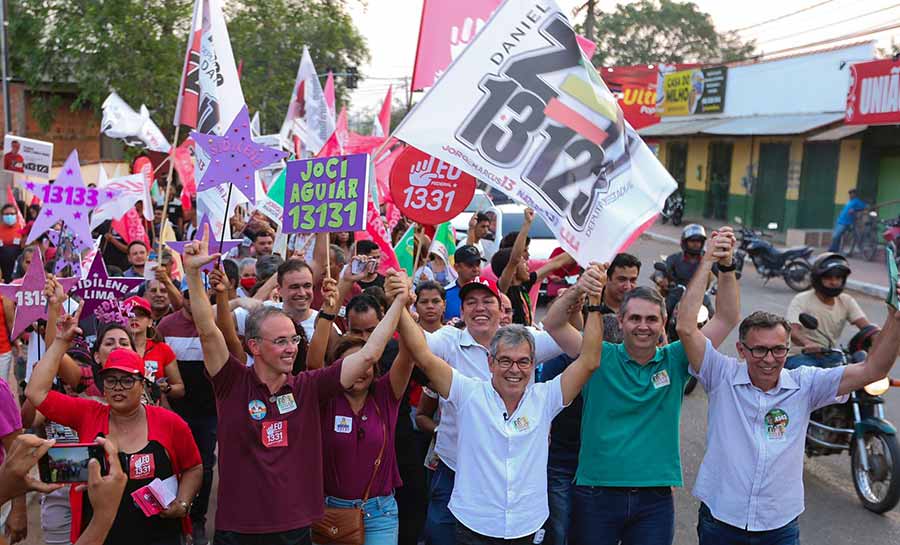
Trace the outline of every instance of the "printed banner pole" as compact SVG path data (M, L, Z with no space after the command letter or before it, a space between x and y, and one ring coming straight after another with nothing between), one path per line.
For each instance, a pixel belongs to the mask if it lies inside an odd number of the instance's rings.
M160 227L160 232L157 238L157 260L161 263L163 252L163 240L162 232L166 223L169 202L169 198L175 160L174 155L177 148L180 129L180 125L176 126L173 140L175 145L172 146L168 159L169 166L161 220ZM221 238L225 238L223 233Z

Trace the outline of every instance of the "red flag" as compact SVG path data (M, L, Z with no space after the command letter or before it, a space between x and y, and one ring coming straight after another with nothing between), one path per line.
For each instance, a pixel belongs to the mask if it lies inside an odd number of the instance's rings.
M373 124L373 136L385 136L389 135L390 131L391 106L392 100L392 86L390 86L385 97L384 101L377 119L377 123Z
M365 231L356 231L355 236L356 240L371 240L375 242L381 251L381 257L379 271L383 274L389 269L400 270L400 266L393 248L391 244L390 235L387 230L385 223L370 196L367 200L367 227Z
M182 208L186 211L190 211L192 208L191 198L196 195L197 191L196 183L194 175L194 165L192 155L193 140L188 138L179 146L173 149L173 154L174 166L182 183L182 191L181 198Z
M179 124L197 128L197 119L200 89L199 84L199 72L202 13L201 7L203 0L195 0L191 29L188 39L188 43L181 80L173 123L176 128Z
M25 225L25 221L23 216L15 199L11 185L7 185L7 203L15 206L16 210L17 219L15 227L21 230Z
M346 107L344 107L338 117L334 131L325 144L315 157L327 157L340 155L344 155L346 146L350 138L350 134L348 126Z
M330 110L332 118L334 118L334 114L336 107L335 87L333 73L329 70L324 89L324 97L327 105Z
M380 158L375 158L375 173L379 199L384 203L393 203L390 191L389 180L391 168L399 155L403 152L406 146L399 146Z

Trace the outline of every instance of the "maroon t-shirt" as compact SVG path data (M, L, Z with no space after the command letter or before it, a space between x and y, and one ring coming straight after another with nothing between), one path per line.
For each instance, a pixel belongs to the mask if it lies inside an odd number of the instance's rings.
M251 534L282 532L308 526L324 515L321 432L321 404L342 393L339 364L288 377L284 386L272 395L253 370L231 356L224 367L211 379L217 402L218 420L219 477L216 529Z
M390 495L395 488L402 486L402 482L397 464L394 443L398 409L401 401L395 397L388 373L375 381L373 394L368 395L365 403L358 415L353 412L345 395L336 396L324 404L322 411L322 431L325 466L324 481L326 495L349 500L362 499L372 475L375 461L381 448L384 434L382 422L386 423L387 437L382 462L373 482L369 498Z

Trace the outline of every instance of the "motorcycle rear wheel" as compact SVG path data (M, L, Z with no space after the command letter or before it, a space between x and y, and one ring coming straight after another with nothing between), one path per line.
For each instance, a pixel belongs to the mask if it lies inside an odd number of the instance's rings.
M863 470L860 463L858 449L853 449L851 456L851 466L854 485L857 495L865 508L875 513L883 513L892 509L900 502L900 443L895 435L888 435L878 431L866 433L864 437L870 469L868 472Z
M683 213L678 211L677 211L673 214L672 219L672 224L675 226L680 226L682 223L682 219Z
M810 289L811 285L811 268L809 264L804 261L796 260L786 264L783 273L783 277L787 285L795 291L800 292Z

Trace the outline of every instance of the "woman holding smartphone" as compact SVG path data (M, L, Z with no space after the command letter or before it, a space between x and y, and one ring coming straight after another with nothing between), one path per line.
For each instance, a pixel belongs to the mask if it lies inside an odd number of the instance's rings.
M165 394L167 398L179 399L185 396L185 387L181 377L174 352L168 344L156 338L156 333L152 326L152 313L150 303L142 297L132 296L124 302L131 305L130 329L134 340L134 348L137 353L143 355L147 380L151 381L158 385L161 394ZM151 392L151 399L155 405L160 403L160 397Z
M163 408L142 403L145 387L145 367L143 358L135 352L130 332L121 323L101 327L93 350L94 359L101 367L95 376L105 402L67 396L51 389L62 359L76 335L80 332L77 316L63 315L57 324L56 337L34 369L25 393L29 401L46 417L76 430L82 443L90 442L99 436L112 438L120 447L119 462L129 481L105 544L127 543L138 545L177 545L181 542L183 519L189 512L191 503L202 481L202 467L199 452L187 424L174 413ZM149 484L155 477L164 480L173 475L179 480L177 498L158 516L146 517L130 496L135 490ZM69 497L72 507L72 542L76 541L93 516L91 502L73 487Z

